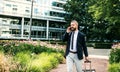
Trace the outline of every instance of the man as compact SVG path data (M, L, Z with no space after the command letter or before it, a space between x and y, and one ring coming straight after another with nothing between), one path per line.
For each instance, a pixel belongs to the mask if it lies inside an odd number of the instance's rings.
M75 63L76 68L77 72L82 72L82 65L83 53L84 51L85 56L85 60L88 61L88 53L87 48L85 42L85 35L83 33L79 32L78 27L78 22L76 20L72 20L74 21L71 21L70 27L67 28L66 32L63 37L63 41L67 41L66 53L65 53L67 68L67 72L73 72L73 64Z

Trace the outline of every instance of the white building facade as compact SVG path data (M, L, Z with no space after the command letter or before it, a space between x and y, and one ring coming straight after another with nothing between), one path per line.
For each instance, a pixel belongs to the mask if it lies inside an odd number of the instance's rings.
M65 27L66 21L65 23L64 17L66 14L62 7L66 2L66 0L34 0L33 3L32 23L31 32L31 39L41 39L45 40L54 39L61 39L62 36L65 31ZM18 39L28 39L29 31L30 33L30 25L31 7L32 1L30 0L0 0L0 38Z

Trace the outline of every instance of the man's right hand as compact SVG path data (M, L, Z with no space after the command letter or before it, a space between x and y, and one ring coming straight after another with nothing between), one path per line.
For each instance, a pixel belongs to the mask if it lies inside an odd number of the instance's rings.
M70 27L71 26L69 26L66 31L67 33L71 32Z

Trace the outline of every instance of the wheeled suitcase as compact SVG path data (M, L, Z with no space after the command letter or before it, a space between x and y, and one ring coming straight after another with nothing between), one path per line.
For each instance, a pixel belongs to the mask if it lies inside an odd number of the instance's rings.
M96 72L96 70L91 68L91 61L84 61L84 65L85 69L84 67L83 72ZM89 69L87 69L86 64L88 64L89 62Z

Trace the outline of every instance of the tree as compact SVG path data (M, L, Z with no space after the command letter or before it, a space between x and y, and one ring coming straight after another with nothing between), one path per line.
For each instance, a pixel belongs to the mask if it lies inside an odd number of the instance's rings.
M88 0L90 1L86 0L67 0L67 2L64 6L64 9L67 13L66 17L65 15L65 19L69 25L70 21L74 19L78 21L80 26L81 26L80 30L84 32L87 36L87 39L98 39L102 41L107 40L105 39L113 41L114 40L120 40L120 12L120 0Z
M120 0L91 0L87 3L89 3L89 11L87 12L91 13L92 16L96 21L101 19L102 20L109 21L109 24L107 28L105 34L106 32L106 35L107 39L112 40L116 39L119 40L120 40L120 36L119 38L120 34Z
M88 38L88 35L89 31L88 33L89 29L88 31L89 26L91 23L93 21L91 16L88 12L88 5L87 0L67 0L67 1L63 8L65 8L63 9L67 12L67 16L66 14L65 19L67 22L69 24L71 20L77 20L79 24L79 26L81 26L80 30L84 32L87 36Z
M96 20L98 21L94 21L94 23L93 23L91 28L90 29L89 36L90 34L90 39L98 41L102 41L102 42L107 39L106 36L106 30L108 26L108 22L104 20Z

